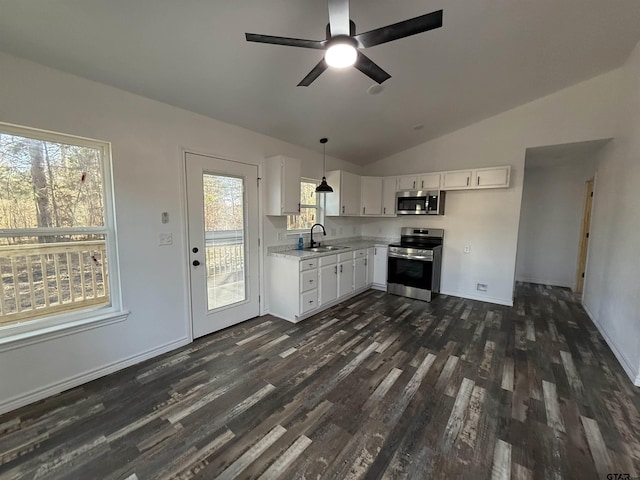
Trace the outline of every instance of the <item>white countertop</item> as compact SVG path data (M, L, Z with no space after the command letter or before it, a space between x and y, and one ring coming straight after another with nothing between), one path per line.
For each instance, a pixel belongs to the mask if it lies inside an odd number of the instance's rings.
M386 246L389 244L373 241L362 240L358 241L338 242L330 245L348 247L343 249L335 250L324 252L314 252L307 250L300 250L294 249L275 252L269 252L269 256L293 259L294 260L299 260L339 254L376 246Z

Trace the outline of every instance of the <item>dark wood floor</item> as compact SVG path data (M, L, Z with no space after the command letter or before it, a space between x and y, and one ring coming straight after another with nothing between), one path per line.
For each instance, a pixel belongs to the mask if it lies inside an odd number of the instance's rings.
M177 478L345 479L349 478L472 479L606 479L608 473L628 473L631 478L640 476L640 391L632 385L570 290L520 283L514 308L443 296L428 304L371 290L296 326L267 315L197 341L189 346L0 417L0 478L136 479Z

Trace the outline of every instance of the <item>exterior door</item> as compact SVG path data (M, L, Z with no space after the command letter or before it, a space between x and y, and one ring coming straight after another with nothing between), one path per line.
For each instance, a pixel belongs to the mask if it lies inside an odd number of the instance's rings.
M185 157L191 297L191 312L194 338L200 337L259 315L259 271L257 166L249 165L186 152Z

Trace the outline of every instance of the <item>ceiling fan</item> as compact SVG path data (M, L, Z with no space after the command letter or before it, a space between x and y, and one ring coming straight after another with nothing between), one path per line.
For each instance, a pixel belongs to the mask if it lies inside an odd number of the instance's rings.
M308 86L315 80L329 67L344 68L352 65L379 84L392 77L360 51L360 50L441 27L443 11L441 10L356 35L354 22L349 19L349 0L328 0L329 22L326 28L326 40L318 41L249 33L245 33L247 41L314 49L325 50L325 56L297 86Z

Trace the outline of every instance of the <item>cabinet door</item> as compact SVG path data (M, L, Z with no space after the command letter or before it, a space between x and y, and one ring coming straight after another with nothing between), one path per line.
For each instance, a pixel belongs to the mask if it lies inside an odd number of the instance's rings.
M417 184L417 176L413 175L408 176L401 176L397 177L397 191L406 190L416 190Z
M348 261L342 262L338 265L338 297L342 297L350 294L353 290L354 269L353 264L353 259Z
M421 190L429 189L428 190L436 189L440 189L440 174L428 174L426 175L422 175L418 177L417 184Z
M366 269L366 257L364 257L355 259L354 264L354 290L359 290L365 287L366 283L366 278L367 274Z
M301 176L301 162L297 159L283 157L282 167L282 196L283 214L300 214Z
M360 215L360 197L361 191L360 176L352 173L343 171L342 174L340 194L342 203L341 214L344 215Z
M338 278L338 270L339 266L336 264L328 265L320 268L319 293L319 305L324 305L333 301L337 298Z
M452 172L444 172L443 177L442 188L447 189L463 189L470 188L471 171L456 171Z
M389 216L395 216L396 204L396 190L397 192L396 183L396 177L384 177L382 183L382 215Z
M361 194L362 206L361 215L382 215L382 205L383 179L380 177L361 177Z
M373 283L378 286L386 286L387 280L387 256L388 248L386 247L377 246L374 248L373 275Z
M501 167L478 169L474 171L475 177L474 184L475 188L492 188L507 187L509 186L510 166Z
M367 279L366 283L369 287L373 283L374 271L374 248L372 247L367 249L366 267L367 269Z

